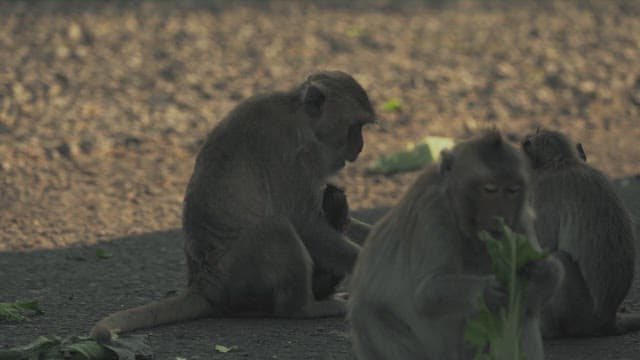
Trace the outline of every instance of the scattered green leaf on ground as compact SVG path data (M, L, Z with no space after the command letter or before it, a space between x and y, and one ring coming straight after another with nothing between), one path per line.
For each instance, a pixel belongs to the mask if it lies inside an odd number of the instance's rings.
M27 345L19 346L6 350L0 350L0 359L7 360L29 360L33 359L44 360L58 360L63 359L86 360L128 360L132 359L141 360L151 359L153 355L146 341L146 336L140 335L129 335L112 341L108 344L101 344L96 340L92 338L84 336L76 336L67 338L63 340L56 336L41 336Z
M529 262L541 259L547 256L547 253L540 252L533 248L525 236L511 231L501 218L499 219L500 227L504 235L504 240L497 240L485 232L480 233L480 238L485 242L492 261L492 268L498 282L508 290L508 303L506 308L501 309L497 314L490 312L482 298L480 300L479 311L468 323L464 334L465 338L476 350L475 360L517 360L524 359L524 355L520 351L520 331L524 309L526 305L525 292L526 283L520 281L517 274L520 269Z
M392 112L399 111L402 107L402 101L398 98L392 98L384 103L383 106L383 110L387 112Z
M96 257L99 259L107 259L112 257L112 254L103 249L97 249L96 252Z
M26 302L0 303L0 317L8 320L17 321L22 321L29 320L23 314L30 312L34 312L38 314L42 313L37 300Z
M441 152L446 149L450 149L454 147L455 143L454 139L448 137L432 136L425 136L421 142L422 143L428 145L431 153L431 155L434 161L439 159Z
M83 359L108 359L113 358L113 352L98 343L95 339L87 337L75 337L73 341L63 347L62 349L63 353L65 351L71 354L76 354L78 358Z
M352 27L348 29L346 33L348 37L357 37L361 36L363 32L361 28L356 27Z
M52 349L60 344L60 338L53 336L39 336L37 339L26 345L16 347L6 350L0 350L0 359L7 360L43 359L42 354L47 354Z
M236 349L239 347L235 346L228 347L223 345L216 344L215 347L215 351L222 353L226 353Z
M388 155L383 155L369 165L366 169L366 173L372 175L376 174L389 175L397 173L420 170L426 165L437 159L442 149L452 147L454 143L453 139L441 137L425 137L422 142L415 144L412 143L408 144L406 150L395 152Z

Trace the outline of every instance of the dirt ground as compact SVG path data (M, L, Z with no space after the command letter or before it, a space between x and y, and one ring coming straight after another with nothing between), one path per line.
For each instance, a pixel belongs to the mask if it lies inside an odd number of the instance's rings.
M0 322L0 347L24 343L41 334L81 334L106 313L157 298L184 285L184 263L179 232L182 196L199 147L206 133L239 101L257 92L288 88L318 69L338 69L351 73L366 88L379 113L381 125L366 128L364 153L334 180L348 191L352 209L368 209L393 204L417 175L365 176L364 169L374 158L428 135L463 138L482 128L496 126L514 140L539 126L562 130L583 144L590 163L613 177L634 211L640 208L640 190L622 184L640 173L640 1L507 2L503 1L434 1L278 2L274 1L230 2L213 0L180 2L0 1L0 301L38 299L46 313L26 323ZM215 319L153 329L150 339L158 358L350 359L344 320L287 321L258 319L224 320ZM549 359L640 359L640 333L616 337L592 339L568 339L546 343ZM636 282L625 306L640 311L640 287ZM382 104L396 97L403 103L400 111L385 112ZM240 346L226 355L214 353L214 344ZM94 256L98 247L113 255L101 261Z

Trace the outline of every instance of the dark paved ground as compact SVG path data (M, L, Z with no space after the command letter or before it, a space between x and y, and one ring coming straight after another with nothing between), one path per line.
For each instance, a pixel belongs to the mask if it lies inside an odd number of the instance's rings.
M27 342L39 335L54 334L62 336L83 334L103 315L116 310L141 304L161 297L168 292L181 289L185 281L181 234L176 230L120 238L93 246L63 249L0 253L0 287L3 300L39 300L45 313L25 323L0 322L0 345L11 346ZM190 359L351 359L346 322L340 319L302 320L262 319L208 319L137 332L150 334L150 343L158 359L174 359L181 356ZM557 340L546 344L547 358L567 360L636 359L640 357L640 332L617 337ZM636 180L618 182L620 190L638 220L640 214L640 183ZM640 310L640 283L637 276L626 303L628 309ZM215 353L215 344L239 346L237 350L225 354ZM384 210L377 209L355 212L363 218L377 218ZM99 261L94 255L98 247L112 254L111 258Z
M41 334L81 334L106 313L156 299L183 286L185 276L179 231L181 202L199 145L208 131L240 101L255 93L291 87L316 70L339 69L353 74L370 95L382 124L365 128L365 151L334 180L347 190L353 208L373 208L394 202L415 179L415 172L389 177L364 175L370 161L428 135L463 138L483 128L496 126L514 141L539 126L560 130L584 144L590 163L616 178L640 173L640 67L640 1L623 0L515 1L458 0L254 1L0 1L0 301L39 299L46 314L20 324L0 321L0 347L26 343ZM153 329L150 339L158 358L349 359L349 346L344 320L211 319ZM634 334L612 338L568 340L547 344L549 359L640 359L640 335ZM620 188L635 209L640 209L640 189ZM640 311L640 285L635 282L627 306ZM214 344L237 345L239 350L224 354L214 353ZM403 103L399 111L384 111L385 102L396 97ZM94 254L99 247L114 255L99 261Z

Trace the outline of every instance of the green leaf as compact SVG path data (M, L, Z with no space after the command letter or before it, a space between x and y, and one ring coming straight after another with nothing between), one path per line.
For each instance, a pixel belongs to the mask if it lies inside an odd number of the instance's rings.
M492 268L497 281L503 285L508 291L509 301L507 307L494 314L489 311L481 298L479 303L478 312L468 321L464 336L466 341L476 350L474 360L516 360L525 359L520 350L521 341L520 336L522 320L526 303L525 294L526 285L518 277L518 271L529 262L541 259L549 255L533 248L525 236L511 231L502 219L498 219L499 226L504 236L502 240L497 240L484 231L479 234L480 239L484 241L492 262Z
M348 37L359 37L363 34L363 30L357 27L352 27L348 29L346 33Z
M429 147L425 144L419 144L409 150L394 153L387 156L382 156L370 165L366 170L366 174L380 174L389 175L397 173L417 170L422 168L426 164L432 161L431 152L430 154Z
M61 341L59 337L46 337L42 336L26 346L20 346L7 350L0 350L0 359L5 360L61 360L65 359L80 360L141 360L152 359L153 355L146 341L146 336L140 335L128 335L112 341L108 344L101 344L95 339L85 336L74 336L66 338Z
M431 153L434 160L438 159L443 149L448 149L453 148L456 142L452 138L436 136L427 136L420 142L428 145Z
M401 110L402 106L402 101L398 98L392 98L384 103L383 106L383 110L387 112L393 112Z
M222 353L226 353L238 348L236 345L229 347L222 345L216 344L215 347L215 351Z
M425 137L422 142L415 144L411 143L407 144L406 150L395 152L388 155L383 155L369 165L366 169L366 173L370 175L380 174L385 175L391 175L396 173L420 170L426 165L437 159L442 149L452 147L454 143L452 139L440 137Z
M53 336L41 336L27 345L17 346L8 350L0 350L0 359L7 360L39 359L39 354L45 354L51 350L51 349L60 344L60 338Z
M37 300L26 302L0 303L0 316L8 320L17 321L23 321L28 320L24 315L24 314L32 311L38 314L42 313Z
M94 339L87 337L74 337L67 341L69 344L63 347L62 352L66 351L72 354L82 355L74 357L76 358L89 360L96 359L108 359L113 357L113 353L109 350L101 345Z
M97 249L96 252L96 257L99 259L107 259L112 257L112 254L103 249Z

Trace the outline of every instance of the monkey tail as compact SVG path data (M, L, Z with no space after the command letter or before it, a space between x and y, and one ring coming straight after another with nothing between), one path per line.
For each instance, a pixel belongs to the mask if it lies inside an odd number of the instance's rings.
M221 311L213 307L205 297L190 290L185 291L187 292L178 295L166 298L140 306L116 312L99 321L90 331L90 336L104 342L111 340L112 331L121 333L143 328L154 327L159 325L172 323L208 317L213 317L222 315Z
M640 313L618 313L616 317L616 322L615 333L612 335L620 335L625 334L631 332L640 330Z

